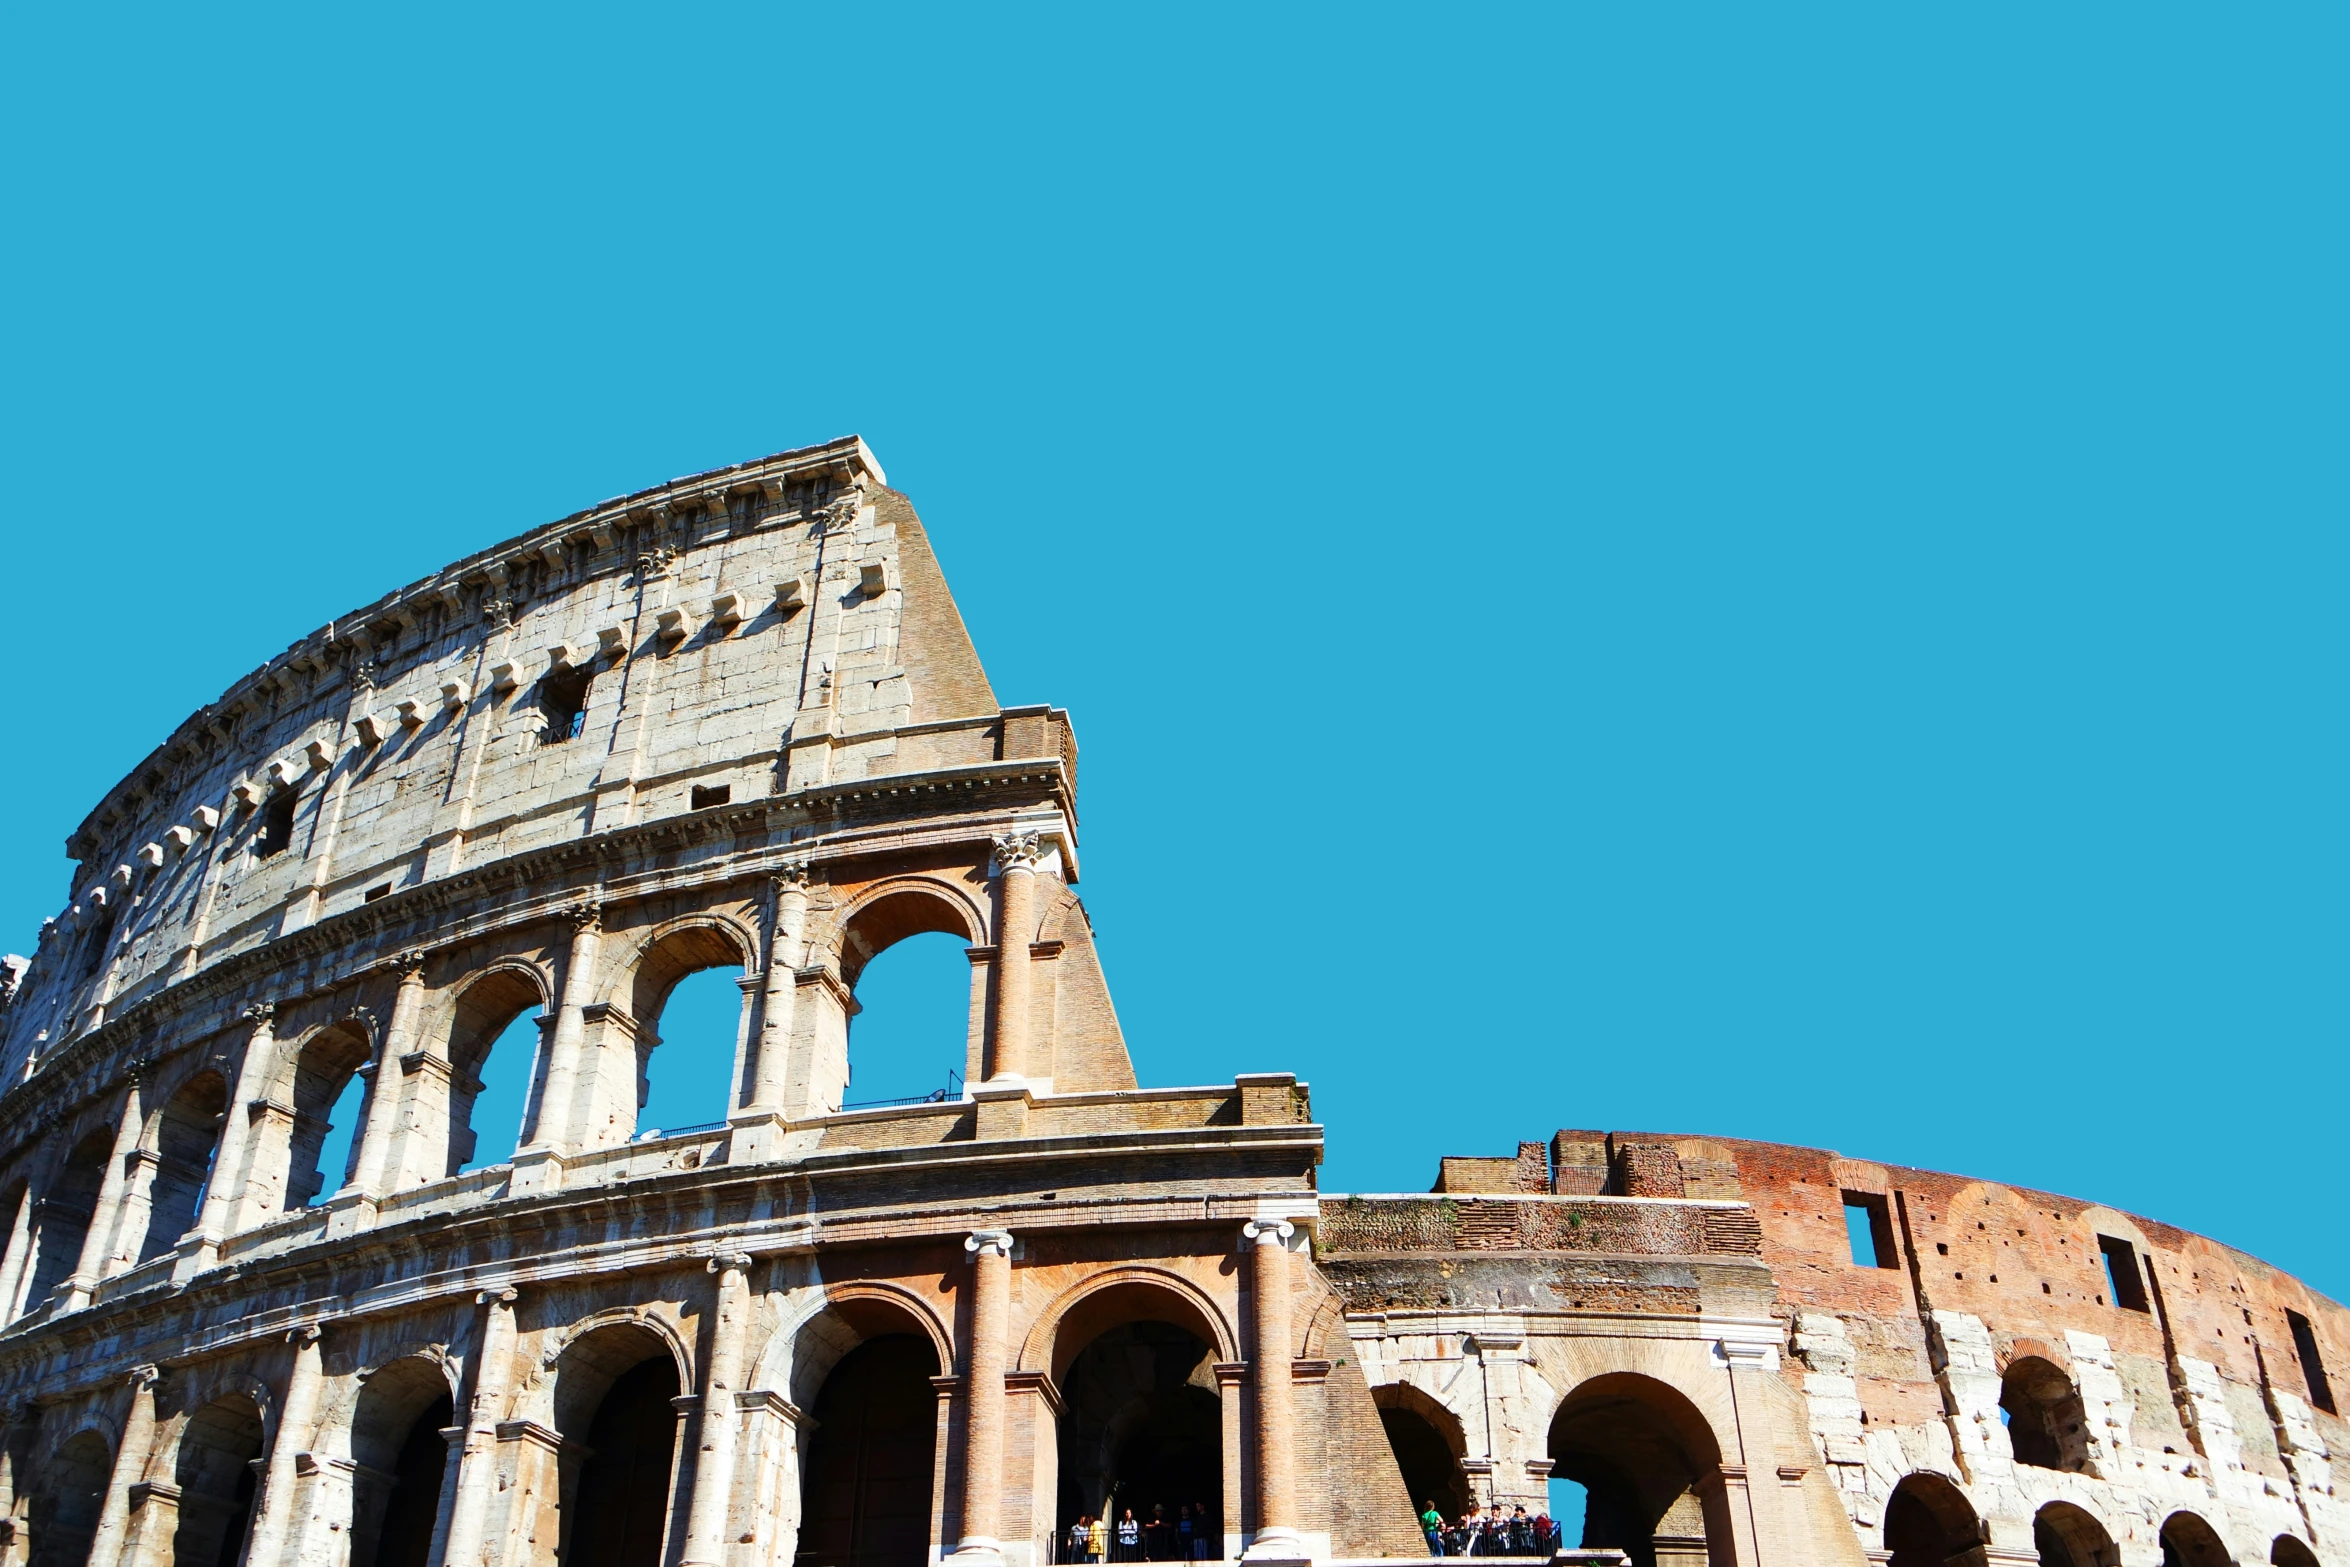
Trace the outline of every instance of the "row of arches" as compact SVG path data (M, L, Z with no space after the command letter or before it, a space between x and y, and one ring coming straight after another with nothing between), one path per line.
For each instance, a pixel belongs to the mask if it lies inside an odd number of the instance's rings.
M1947 1477L1919 1472L1903 1478L1887 1504L1883 1525L1888 1567L1977 1567L1986 1561L1987 1530L1959 1487ZM2042 1506L2033 1517L2033 1545L2041 1567L2120 1567L2122 1555L2110 1531L2092 1512L2072 1502L2056 1501ZM2169 1513L2159 1530L2163 1567L2239 1567L2211 1523L2190 1510ZM2287 1533L2276 1536L2264 1560L2276 1567L2319 1567L2318 1557L2305 1542Z
M367 1184L388 1193L509 1161L523 1143L557 1136L545 1098L551 1025L567 978L553 954L501 958L418 1003L406 1040L386 1041L400 1008L358 1008L278 1034L266 1019L244 1048L268 1058L233 1068L218 1054L154 1095L133 1084L108 1121L28 1162L0 1190L0 1321L12 1320L44 1303L71 1277L90 1284L173 1253L203 1221L220 1239ZM718 1124L746 1102L756 1009L757 938L733 918L685 917L649 933L615 963L598 963L597 990L618 999L634 1061L634 1102L618 1105L611 1142ZM863 1099L943 1097L966 1066L974 968L965 951L981 934L968 901L900 888L842 919L834 956L846 994L840 1077ZM389 1123L375 1170L362 1169L363 1129L379 1118Z
M704 1317L700 1342L676 1317L627 1306L597 1312L502 1360L495 1393L481 1391L491 1372L428 1345L333 1379L323 1398L190 1366L155 1382L152 1448L136 1447L137 1418L106 1425L87 1412L59 1438L32 1426L13 1431L21 1485L10 1521L26 1567L258 1567L313 1555L331 1533L353 1567L420 1567L450 1559L468 1491L483 1537L466 1556L526 1567L660 1567L677 1559L698 1485L696 1369L712 1365L714 1318ZM945 1461L958 1366L947 1323L910 1288L882 1282L825 1286L787 1308L736 1399L743 1460L721 1484L729 1539L759 1535L800 1567L918 1567L950 1527ZM1238 1351L1223 1313L1194 1284L1129 1265L1085 1279L1038 1322L1011 1357L1052 1389L1038 1401L1055 1461L1036 1516L1062 1534L1080 1516L1197 1512L1222 1550L1238 1520L1225 1461L1238 1410L1224 1375ZM315 1407L308 1429L286 1431L287 1408ZM467 1444L494 1427L494 1451ZM308 1462L279 1464L290 1443ZM272 1503L271 1486L296 1486Z

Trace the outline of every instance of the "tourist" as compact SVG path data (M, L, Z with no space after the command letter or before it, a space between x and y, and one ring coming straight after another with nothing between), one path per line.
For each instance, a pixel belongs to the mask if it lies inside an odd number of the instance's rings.
M1145 1555L1149 1561L1163 1561L1172 1559L1172 1532L1166 1518L1163 1505L1153 1506L1153 1516L1145 1528Z
M1554 1556L1562 1546L1560 1525L1544 1510L1537 1514L1533 1522L1533 1536L1536 1555Z
M1092 1563L1099 1564L1105 1562L1108 1554L1109 1530L1106 1518L1097 1516L1092 1519L1089 1530L1089 1552Z
M1090 1553L1090 1516L1081 1514L1067 1532L1065 1544L1066 1553L1063 1559L1068 1564L1083 1564Z
M1428 1542L1432 1556L1441 1557L1446 1555L1444 1536L1444 1520L1440 1512L1436 1509L1432 1500L1423 1502L1423 1510L1419 1517L1419 1523Z
M1133 1562L1141 1559L1141 1527L1131 1508L1126 1508L1118 1521L1116 1532L1118 1551L1118 1560L1122 1562Z
M1192 1559L1201 1561L1214 1560L1220 1557L1222 1549L1221 1524L1212 1524L1210 1512L1205 1502L1195 1504L1195 1527L1192 1546Z

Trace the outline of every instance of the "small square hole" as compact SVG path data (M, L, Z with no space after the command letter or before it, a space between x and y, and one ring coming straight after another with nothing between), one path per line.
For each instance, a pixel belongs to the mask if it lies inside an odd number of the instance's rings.
M712 786L693 786L691 790L691 808L697 810L723 805L731 801L731 785Z
M364 895L364 900L371 903L387 896L395 889L392 883L385 883L367 890Z

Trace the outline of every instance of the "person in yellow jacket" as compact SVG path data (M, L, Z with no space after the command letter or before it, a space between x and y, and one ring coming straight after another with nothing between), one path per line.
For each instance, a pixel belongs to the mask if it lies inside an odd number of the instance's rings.
M1089 1554L1092 1561L1099 1564L1107 1560L1110 1531L1106 1518L1096 1517L1092 1522L1089 1532Z

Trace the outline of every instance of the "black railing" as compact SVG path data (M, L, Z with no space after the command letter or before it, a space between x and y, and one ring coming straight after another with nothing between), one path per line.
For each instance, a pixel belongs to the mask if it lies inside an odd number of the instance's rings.
M840 1110L896 1107L949 1102L962 1098L962 1080L959 1074L951 1070L947 1074L946 1086L925 1094L867 1101L845 1102L839 1106Z

